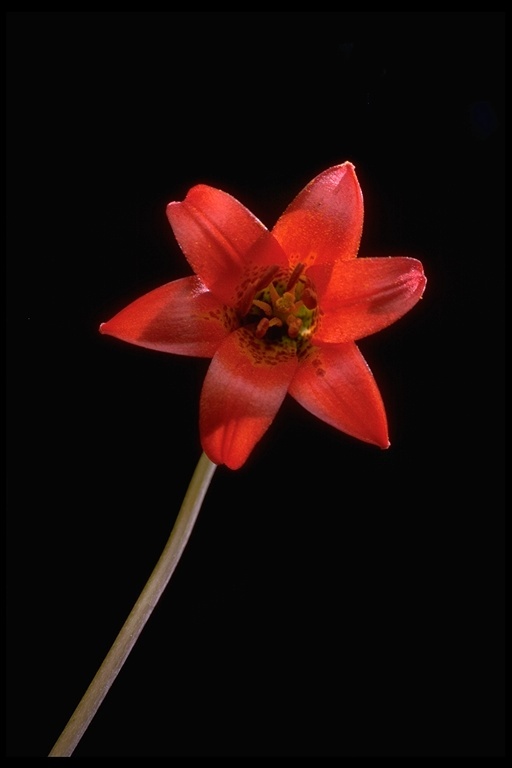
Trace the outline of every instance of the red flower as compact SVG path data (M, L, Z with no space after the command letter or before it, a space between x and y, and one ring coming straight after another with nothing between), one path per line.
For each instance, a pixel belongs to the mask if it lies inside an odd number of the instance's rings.
M203 386L200 405L200 432L203 449L213 463L239 468L271 424L287 392L309 411L332 426L359 439L385 448L389 446L386 414L376 382L355 341L388 326L413 307L422 296L426 281L420 261L407 257L357 259L363 221L363 198L352 163L346 163L327 169L308 184L284 212L271 232L234 197L203 184L192 188L183 202L171 202L166 211L175 235L195 274L169 283L141 297L100 327L101 332L140 346L171 353L212 358Z

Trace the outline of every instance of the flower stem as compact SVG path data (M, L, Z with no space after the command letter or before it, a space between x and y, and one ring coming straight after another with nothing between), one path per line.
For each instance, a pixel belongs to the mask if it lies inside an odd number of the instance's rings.
M48 757L66 757L71 755L96 713L136 642L172 575L186 546L201 507L205 495L217 466L203 452L191 480L178 515L166 545L154 569L127 619L121 629L111 648L64 729L50 752Z

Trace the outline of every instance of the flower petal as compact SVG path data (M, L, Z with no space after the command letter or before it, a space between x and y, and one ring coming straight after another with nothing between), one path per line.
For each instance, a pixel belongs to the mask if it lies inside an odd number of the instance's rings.
M200 430L203 449L215 464L225 464L233 470L243 465L254 447L271 424L284 398L297 366L296 354L279 345L272 345L257 339L248 328L240 328L223 341L211 363L203 385L200 409Z
M312 347L308 356L300 364L289 388L289 393L305 408L319 418L338 429L363 441L385 448L389 447L387 421L383 402L373 376L362 354L353 342L321 348Z
M340 259L354 259L357 255L363 228L363 202L362 193L352 164L348 162L328 169L312 180L297 196L277 222L272 232L288 256L291 265L295 266L299 262L309 266L314 263L321 264L329 264Z
M362 258L350 261L337 263L333 268L330 280L321 300L323 314L319 327L315 333L313 343L340 343L357 340L381 330L394 322L411 309L421 297L425 288L426 280L421 262L413 258L401 257L380 258ZM315 267L311 267L308 274L314 278Z
M179 244L192 268L212 293L225 303L233 306L237 287L241 281L248 264L256 258L260 264L269 263L287 264L286 258L278 244L272 238L263 224L247 209L231 195L206 185L197 185L190 190L183 202L171 202L167 207L167 215Z
M206 288L197 277L193 276L168 283L144 295L123 309L109 321L100 325L100 331L136 345L170 353L202 357L212 357L222 341L236 326L236 319L233 311L220 303Z

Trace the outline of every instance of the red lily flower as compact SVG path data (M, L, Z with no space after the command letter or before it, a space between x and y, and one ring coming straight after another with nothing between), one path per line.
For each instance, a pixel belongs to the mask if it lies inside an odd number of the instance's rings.
M323 171L301 191L270 231L238 201L226 193L205 185L193 186L183 202L170 202L166 211L174 233L195 275L168 283L139 298L100 327L101 332L140 346L171 353L212 358L203 386L200 405L200 435L203 449L212 462L239 469L271 424L287 392L313 414L338 429L361 440L387 449L389 443L385 409L372 373L355 342L393 323L414 306L423 294L426 281L420 261L405 257L357 259L363 224L363 196L352 164L347 162Z

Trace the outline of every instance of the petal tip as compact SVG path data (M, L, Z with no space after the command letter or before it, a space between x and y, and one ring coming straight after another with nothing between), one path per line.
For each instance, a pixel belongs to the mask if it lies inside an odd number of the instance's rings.
M172 201L167 204L166 209L166 215L169 220L172 224L171 217L176 208L182 204L176 201Z
M381 431L380 434L374 434L374 436L367 441L384 451L388 450L391 445L388 435L387 428Z
M109 321L103 322L99 325L99 329L98 329L100 334L105 335L115 336L116 332L112 330L112 322L111 320Z
M342 163L341 162L340 167L344 168L353 172L355 172L355 164L350 161L346 161Z
M338 176L338 183L340 183L348 173L357 181L355 166L351 161L346 161L334 166L329 170L332 172L337 172Z

